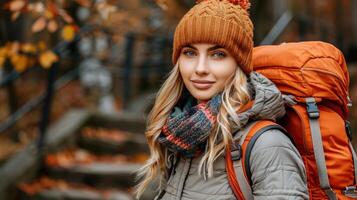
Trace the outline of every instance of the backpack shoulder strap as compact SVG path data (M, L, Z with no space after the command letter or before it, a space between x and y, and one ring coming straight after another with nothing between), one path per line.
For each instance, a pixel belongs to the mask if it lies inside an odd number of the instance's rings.
M241 169L241 172L236 171L233 162L234 161L240 160L242 155L241 142L240 141L244 141L247 135L249 134L250 130L257 122L254 122L249 125L244 129L234 134L237 135L241 135L241 137L239 141L235 138L232 145L228 145L226 148L225 159L225 163L228 181L235 197L240 200L249 199L253 199L251 188L247 181L247 180L244 175L244 173ZM236 168L242 169L241 162L236 163L239 165L241 165Z
M272 129L279 130L289 137L290 138L285 129L280 125L273 122L268 123L252 131L253 132L251 138L248 140L244 141L243 146L243 152L244 152L242 161L247 179L249 183L249 185L252 185L250 165L250 159L252 150L256 142L261 135L267 131Z
M352 130L351 125L349 121L345 121L345 127L349 141L349 145L352 155L354 166L354 176L355 178L354 185L357 186L357 156L354 148L351 141L352 141ZM357 187L353 188L356 189L356 188Z
M226 150L226 155L225 159L226 163L226 168L228 180L236 199L244 200L253 199L253 194L251 188L251 182L250 178L251 174L250 170L249 159L251 151L256 141L262 134L268 130L273 129L280 129L285 132L285 130L279 125L271 121L267 120L263 120L254 122L244 129L239 132L241 136L240 140L235 140L232 145L228 146ZM234 161L240 161L235 164L235 167L233 164Z

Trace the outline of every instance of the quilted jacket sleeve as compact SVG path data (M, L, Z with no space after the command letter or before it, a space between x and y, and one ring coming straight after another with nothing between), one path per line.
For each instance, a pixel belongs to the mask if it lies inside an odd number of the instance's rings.
M305 169L301 157L299 153L288 137L278 130L269 130L260 136L257 140L252 150L250 160L250 167L252 174L252 186L254 198L256 200L263 200L272 199L277 200L282 199L286 200L287 199L309 199Z

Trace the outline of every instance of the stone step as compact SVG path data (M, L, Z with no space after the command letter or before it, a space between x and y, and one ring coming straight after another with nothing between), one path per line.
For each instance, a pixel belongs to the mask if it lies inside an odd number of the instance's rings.
M120 154L131 155L139 153L147 152L149 151L147 145L145 137L142 135L137 134L133 134L129 136L128 137L128 138L122 141L104 140L93 138L79 137L78 141L78 145L82 148L90 151L97 154Z
M103 153L109 152L113 152L112 156L115 157L118 152L129 155L128 164L120 161L114 163L103 163L101 157L93 156L100 159L101 163L83 164L81 165L70 163L70 167L63 167L61 164L54 167L43 166L43 163L38 159L40 154L36 150L36 142L31 143L0 167L0 200L17 200L21 199L30 200L41 199L32 197L16 198L20 195L18 188L18 183L31 182L37 180L42 176L49 176L49 178L66 178L69 182L81 184L91 183L89 185L96 189L90 192L112 188L118 189L123 187L125 191L134 185L135 176L134 172L140 165L129 162L136 162L135 157L136 152L145 152L141 150L145 143L144 133L145 129L145 118L137 114L123 113L112 115L105 115L98 113L82 110L73 110L56 123L49 128L46 137L46 141L41 155L48 155L76 146L80 143L80 134L82 129L86 127L93 127L97 128L122 130L130 133L128 140L118 144L112 141L102 141L94 140L88 141L88 143L101 145L95 147L94 152L101 152L96 149L109 147L107 152L105 149ZM57 199L72 199L68 197L55 197L51 198L46 196L42 198L48 200ZM147 200L152 199L153 191L155 190L150 190ZM44 191L42 192L52 194L55 188ZM68 158L63 156L65 163L68 163ZM104 199L97 195L96 199ZM82 161L84 156L79 156ZM70 194L78 194L75 192ZM84 197L81 199L89 199ZM109 150L114 148L114 151ZM105 162L109 160L104 159Z
M99 188L116 187L125 188L129 188L135 185L136 174L134 173L143 165L131 163L120 164L114 163L92 163L90 164L78 164L74 166L65 168L61 167L53 167L47 168L48 175L53 178L58 178L63 179L69 182L78 183L82 183Z
M24 194L22 199L31 200L134 200L133 196L131 194L123 192L118 191L104 192L91 190L81 189L65 188L67 189L55 188L53 189L44 190L33 196L28 196Z

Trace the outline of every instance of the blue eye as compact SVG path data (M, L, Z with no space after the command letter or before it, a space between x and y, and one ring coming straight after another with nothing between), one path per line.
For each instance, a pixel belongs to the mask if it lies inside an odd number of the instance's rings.
M217 58L222 58L226 57L226 53L225 53L221 51L216 51L218 52L213 52L212 55L212 57Z
M185 50L184 49L183 54L189 57L192 57L196 55L196 53L194 51L190 50Z

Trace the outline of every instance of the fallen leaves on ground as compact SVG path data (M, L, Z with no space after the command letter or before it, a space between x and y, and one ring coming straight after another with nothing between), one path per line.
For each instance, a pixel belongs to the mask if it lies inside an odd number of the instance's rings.
M0 135L0 147L1 145L0 152L0 161L1 161L9 157L16 152L21 148L23 147L23 144L16 143L12 141L12 140L7 137L3 135Z
M111 155L96 155L82 149L72 148L57 153L49 154L46 157L45 162L48 167L53 167L68 168L73 167L79 165L84 165L94 163L107 163L114 164L135 163L142 163L146 161L148 157L148 155L144 153L137 154L132 156L122 155L123 154Z
M81 132L82 136L83 136L90 139L96 139L105 141L122 142L128 140L128 137L130 133L125 131L113 129L96 128L90 127L84 127Z
M93 192L95 192L101 195L103 200L108 199L110 199L112 191L113 192L118 190L110 189L100 190L93 187L91 187L87 185L76 183L70 183L63 180L57 179L52 179L46 176L44 176L31 183L22 183L18 184L18 188L23 192L31 196L35 195L45 190L54 189L66 190L70 189L85 190Z
M41 107L40 107L28 113L17 122L16 126L21 131L20 136L20 142L18 143L11 141L10 137L11 131L7 130L1 133L0 138L0 161L4 161L17 151L37 137L39 132L38 127L41 117ZM69 110L75 108L89 107L89 102L79 82L80 81L72 81L64 87L57 91L53 99L51 119L51 124L59 119ZM26 76L32 76L31 72L15 82L16 92L18 99L18 106L22 106L31 99L41 94L45 88L45 80L31 79ZM10 113L8 106L8 101L6 88L2 88L0 91L0 121L6 120Z

